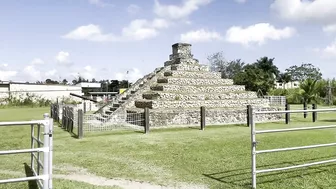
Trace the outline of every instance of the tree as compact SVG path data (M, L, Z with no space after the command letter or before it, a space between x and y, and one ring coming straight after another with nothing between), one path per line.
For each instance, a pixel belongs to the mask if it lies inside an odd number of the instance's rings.
M68 84L68 82L65 78L64 80L63 78L62 83L64 85Z
M209 62L210 66L210 67L212 71L221 72L222 76L222 78L231 79L233 79L235 75L243 71L243 68L245 64L241 59L231 60L233 61L227 61L224 57L222 52L218 52L211 55L207 58Z
M46 79L45 82L47 84L60 84L58 83L60 82L56 81L50 79Z
M228 64L227 60L224 58L223 53L224 52L218 52L208 56L207 59L209 62L211 71L216 71L220 72L226 68Z
M320 69L311 64L306 64L304 63L299 66L295 65L290 67L286 69L286 73L287 73L291 76L292 80L297 81L302 81L307 79L310 78L314 80L318 80L322 79L322 74L320 71Z
M308 103L308 104L312 102L313 100L316 101L318 97L319 92L318 87L317 81L319 81L315 79L309 78L300 83L300 87L302 90L301 96L303 97L304 102Z
M269 58L265 56L266 57L262 57L255 62L255 64L257 67L258 68L263 70L263 71L267 73L274 74L275 78L279 77L280 72L278 68L273 62L275 58Z
M274 78L268 73L261 69L256 67L256 65L252 64L253 65L248 65L244 67L244 72L241 72L237 74L234 78L234 83L240 85L245 85L246 90L256 91L261 90L262 93L265 94L269 91L274 88Z
M262 57L252 64L248 64L243 67L243 71L242 71L235 75L233 79L235 84L241 85L245 85L245 86L247 90L258 91L260 90L263 94L265 94L275 87L275 76L279 75L280 72L273 62L274 58L272 59L267 58L269 57Z
M244 70L245 63L240 60L242 59L237 59L229 62L224 70L222 70L222 77L225 78L229 79L233 79L235 75L236 75Z

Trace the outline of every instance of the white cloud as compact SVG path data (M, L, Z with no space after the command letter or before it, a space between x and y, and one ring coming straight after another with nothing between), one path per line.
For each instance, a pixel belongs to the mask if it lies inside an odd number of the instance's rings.
M89 0L89 3L100 7L113 6L113 4L105 2L104 0Z
M154 11L155 14L161 17L169 19L176 20L182 19L187 17L191 14L196 11L202 6L204 6L210 3L211 3L212 0L184 0L182 4L180 6L174 5L163 5L157 0L155 0Z
M247 46L252 43L257 43L258 45L262 45L266 43L267 40L279 40L289 38L293 36L296 32L296 30L295 29L291 27L287 27L280 29L275 28L274 26L268 23L257 23L259 24L252 25L245 28L243 28L240 26L234 26L228 29L226 33L226 40L231 43L238 43Z
M51 79L55 79L57 76L57 70L56 69L52 69L52 70L47 71L45 74L46 77Z
M238 3L244 3L248 0L234 0Z
M330 24L332 25L328 25L323 27L323 31L327 33L335 33L336 31L336 24Z
M336 0L313 0L315 1L307 0L276 0L270 6L271 10L281 18L287 20L291 21L312 22L322 24L328 24L335 23L336 13Z
M113 34L104 34L98 25L94 25L92 24L84 26L81 26L74 30L61 37L68 39L77 40L84 40L98 42L126 41L137 40L142 40L154 37L158 35L160 29L168 28L170 24L169 22L163 19L157 18L151 21L144 19L138 19L131 21L129 25L123 28L120 36L116 36Z
M112 34L104 34L100 27L101 26L90 24L88 25L79 27L74 30L63 36L61 37L63 38L75 40L84 40L98 42L111 41L115 41L118 39Z
M72 72L70 75L74 78L78 78L78 76L80 76L84 78L85 79L92 80L90 79L94 78L98 80L102 79L106 79L102 77L101 78L100 73L97 73L97 69L89 65L86 66L81 68L78 68L77 67L76 72Z
M127 12L132 15L134 15L138 13L139 13L140 9L141 11L141 7L139 7L139 6L135 4L132 4L127 7Z
M333 41L333 42L326 47L321 49L322 48L318 48L312 49L316 52L320 53L323 57L327 58L331 58L336 57L336 40Z
M58 64L59 63L61 65L71 65L72 63L69 57L70 55L70 53L68 52L60 51L56 56L55 58Z
M190 31L186 33L180 35L180 40L184 42L190 42L188 43L195 42L209 42L215 40L220 40L222 39L221 35L217 32L207 31L205 29L202 29L198 30Z
M22 71L22 75L25 76L27 82L28 81L41 81L43 79L40 71L33 65L29 65L25 67Z
M131 82L134 82L143 77L143 76L140 71L140 70L136 68L132 68L132 69L127 72L127 71L123 73L124 72L119 72L115 74L115 79L120 80L127 80Z
M162 29L169 27L169 22L163 19L154 19L153 21L149 21L144 19L136 19L131 22L128 27L123 28L122 33L122 37L126 40L142 40L151 38L155 37L159 34L159 30Z
M11 71L8 67L8 64L7 64L3 63L5 64L0 64L0 81L7 81L13 79L16 75L17 77L17 73L19 72L12 70Z
M31 63L33 65L40 65L44 64L44 61L39 58L36 58L32 60Z

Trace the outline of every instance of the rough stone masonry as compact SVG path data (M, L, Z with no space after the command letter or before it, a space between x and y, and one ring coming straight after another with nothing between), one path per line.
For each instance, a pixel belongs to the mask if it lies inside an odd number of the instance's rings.
M126 107L128 112L135 112L142 111L145 107L150 108L150 127L175 126L181 126L198 125L200 122L200 106L206 106L206 124L210 125L240 123L246 123L246 105L252 105L255 109L270 110L277 110L277 107L271 107L268 100L258 98L255 92L245 91L245 86L239 85L234 85L232 80L228 79L222 79L219 72L210 72L208 66L200 64L198 60L194 58L191 52L191 44L183 43L177 43L172 46L172 53L169 57L169 60L164 63L164 70L153 77L157 80L151 83L149 87L142 91L142 99L137 98L131 106ZM281 120L281 115L264 115L256 117L258 122Z

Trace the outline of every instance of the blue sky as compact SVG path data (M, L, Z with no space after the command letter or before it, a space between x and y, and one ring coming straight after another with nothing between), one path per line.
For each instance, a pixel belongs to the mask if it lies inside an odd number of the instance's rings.
M150 0L143 1L129 0L118 1L113 0L4 0L0 2L0 80L29 81L66 78L70 81L79 73L86 78L107 79L129 79L133 81L163 65L171 53L171 45L177 42L187 42L192 44L192 51L195 58L199 59L201 63L206 64L206 57L210 54L222 51L227 59L241 59L247 63L251 63L263 56L274 57L276 65L282 70L292 65L298 65L304 62L313 64L319 67L325 77L335 77L336 71L334 64L336 57L336 6L336 0L317 0L313 1L287 0ZM126 75L128 69L130 74Z

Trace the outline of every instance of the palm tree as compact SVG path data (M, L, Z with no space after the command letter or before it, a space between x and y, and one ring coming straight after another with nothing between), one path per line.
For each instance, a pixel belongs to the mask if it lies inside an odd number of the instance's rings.
M319 80L309 78L304 81L300 83L300 87L302 90L301 96L303 97L304 102L308 103L308 104L312 102L313 100L316 101L318 96L319 90L318 92L318 88L317 81Z

